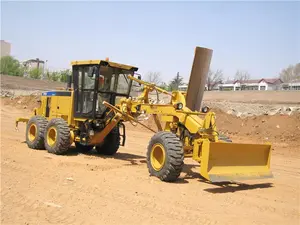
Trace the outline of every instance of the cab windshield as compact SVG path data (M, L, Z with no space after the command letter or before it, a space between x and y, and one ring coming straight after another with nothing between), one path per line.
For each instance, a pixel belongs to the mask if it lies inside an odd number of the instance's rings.
M78 115L83 114L87 116L92 114L98 117L100 115L101 117L107 108L103 105L103 101L107 102L114 105L118 103L122 97L128 97L130 94L132 82L128 77L128 75L134 75L134 71L114 67L98 65L92 65L88 66L87 65L83 66L79 66L74 68L75 79L76 87L76 112Z
M128 70L124 70L119 68L109 67L100 67L99 76L99 80L98 91L101 92L113 92L117 94L125 95L129 94L129 89L130 83L128 77L128 75L133 75L133 72Z

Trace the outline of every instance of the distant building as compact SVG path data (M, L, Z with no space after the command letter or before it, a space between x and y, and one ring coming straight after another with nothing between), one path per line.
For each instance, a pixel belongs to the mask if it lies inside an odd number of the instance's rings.
M296 81L294 82L288 83L284 83L280 86L282 86L282 90L300 90L300 81Z
M223 84L219 84L218 86L220 91L231 91L250 90L279 90L281 89L281 85L283 82L282 80L277 78L273 79L269 79L263 78L262 79L252 80L241 81L237 80L233 81L228 81Z
M272 79L262 78L263 79L251 80L244 81L234 80L230 80L223 83L214 83L210 85L209 84L211 91L232 91L253 90L280 90L282 89L283 81L280 79L276 78ZM286 83L285 88L289 90L296 90L300 89L300 87L297 86L300 82L297 84L287 84ZM187 91L189 85L185 84L180 86L179 85L179 90L182 91ZM205 89L207 92L208 88L208 84L205 85Z
M182 84L184 85L179 85L178 88L179 92L180 91L186 92L188 87L188 85L186 84Z
M220 91L233 91L240 90L240 83L237 81L229 80L223 83L224 84L219 84L218 87Z
M11 54L11 45L10 43L3 40L1 40L1 57L6 56L10 56Z
M42 80L44 77L44 67L45 63L44 61L39 59L40 58L35 58L37 59L33 59L27 60L22 63L25 69L25 73L24 76L27 77L29 76L29 71L34 70L32 69L37 69L37 68L41 70L42 72Z
M30 70L33 69L38 68L42 70L44 69L44 64L46 63L38 58L35 59L31 59L23 62L23 65Z

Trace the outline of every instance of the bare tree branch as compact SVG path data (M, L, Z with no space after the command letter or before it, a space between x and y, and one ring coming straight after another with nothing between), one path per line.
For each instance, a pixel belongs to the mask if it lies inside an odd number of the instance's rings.
M222 70L219 70L215 71L209 70L207 78L207 84L209 92L211 90L217 85L223 82L223 74Z
M244 71L238 70L235 75L234 80L238 80L242 82L245 81L249 80L251 76L250 75L247 71Z
M147 73L146 77L146 81L150 83L154 83L156 85L160 85L161 83L161 76L159 72L150 72L148 73Z
M300 63L295 64L297 65L291 65L281 71L279 75L280 79L284 81L285 82L291 82L295 81L300 80Z

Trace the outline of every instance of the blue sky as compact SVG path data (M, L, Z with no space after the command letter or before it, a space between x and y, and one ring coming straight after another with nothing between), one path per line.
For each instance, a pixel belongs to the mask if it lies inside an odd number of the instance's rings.
M237 69L245 70L249 72L253 78L270 77L276 77L281 69L300 61L300 2L164 2L40 2L1 2L1 39L8 41L12 44L12 55L21 60L38 57L47 61L50 69L70 68L70 60L91 59L103 59L110 56L110 60L134 65L140 68L138 72L145 74L150 71L160 72L164 81L168 81L179 72L187 81L190 74L195 45L213 49L211 69L222 69L225 77L233 77Z

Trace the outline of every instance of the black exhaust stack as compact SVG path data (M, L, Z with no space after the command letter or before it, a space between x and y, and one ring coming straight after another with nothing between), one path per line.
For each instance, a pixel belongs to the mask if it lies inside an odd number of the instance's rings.
M68 75L67 76L67 90L71 89L72 87L72 76Z

